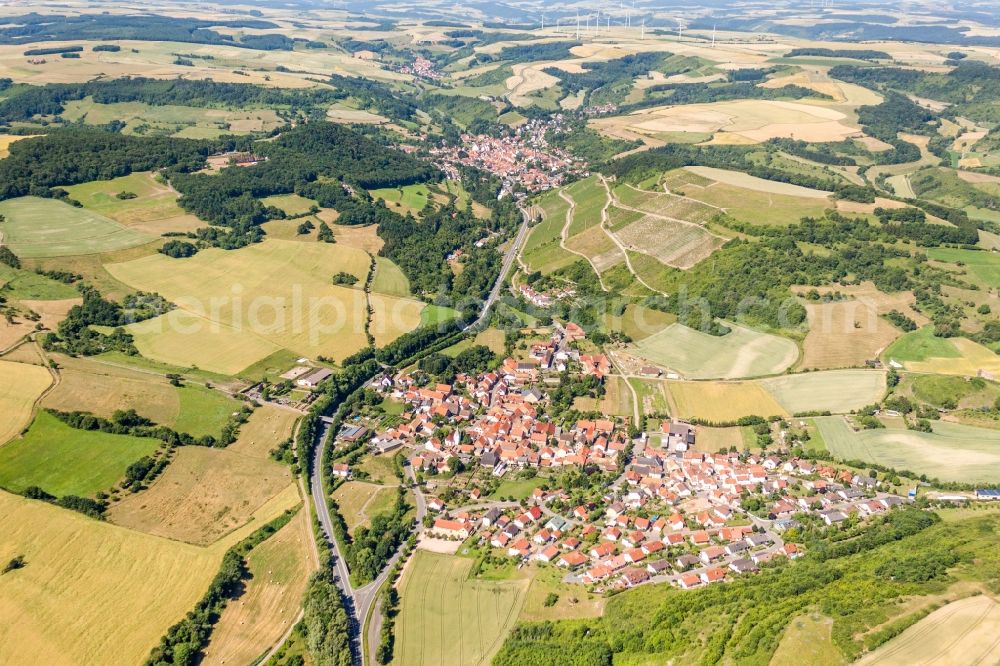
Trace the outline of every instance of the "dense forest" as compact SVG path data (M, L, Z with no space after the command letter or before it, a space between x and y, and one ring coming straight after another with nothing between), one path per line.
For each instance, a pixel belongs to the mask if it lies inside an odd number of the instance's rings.
M31 13L17 16L0 17L0 44L21 44L49 41L84 40L121 40L166 41L224 45L261 50L292 49L295 44L307 40L294 40L279 34L244 34L239 41L232 36L209 29L213 27L260 30L278 28L276 24L259 19L211 20L153 15L116 15L105 13L84 14L75 16Z
M152 105L179 105L199 107L252 108L271 107L287 107L292 111L319 112L343 96L330 89L280 89L248 84L215 82L210 80L124 78L75 84L50 84L43 86L16 86L0 103L0 122L28 121L38 116L56 116L62 113L66 102L91 97L98 103L141 102Z
M107 180L134 172L167 168L180 172L202 168L207 156L218 151L236 148L240 141L232 137L217 141L192 140L163 137L136 137L95 129L75 127L51 130L44 136L18 141L10 146L8 157L0 161L0 200L27 195L48 197L58 195L49 189L61 185L70 185L96 180Z
M949 72L930 72L917 69L908 69L889 67L861 67L842 65L831 68L830 77L862 85L882 91L902 91L920 97L947 103L952 105L940 113L946 117L963 116L978 122L996 123L1000 121L996 102L1000 97L1000 67L995 67L979 61L962 60Z
M868 49L834 49L813 47L811 48L795 48L786 53L784 57L805 57L850 58L858 60L892 60L891 55L883 51Z

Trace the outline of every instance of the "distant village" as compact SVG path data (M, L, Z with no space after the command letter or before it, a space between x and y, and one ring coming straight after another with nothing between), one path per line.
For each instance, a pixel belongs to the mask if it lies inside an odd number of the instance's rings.
M583 164L566 151L552 146L547 142L546 135L550 130L561 130L564 122L563 116L559 113L550 120L530 119L500 137L481 135L461 134L461 146L443 146L432 148L430 152L438 165L450 178L458 179L456 164L478 168L503 178L504 184L501 196L513 193L519 188L532 193L562 186L568 174L586 175Z

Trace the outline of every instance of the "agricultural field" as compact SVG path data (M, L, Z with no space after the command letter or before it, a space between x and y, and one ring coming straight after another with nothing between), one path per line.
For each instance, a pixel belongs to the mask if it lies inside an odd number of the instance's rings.
M601 223L602 219L602 211L608 202L608 194L607 190L594 175L570 185L563 190L573 201L575 205L572 221L567 231L569 236L573 236Z
M229 603L214 626L203 663L251 663L279 640L295 620L309 575L319 567L312 536L308 510L300 509L294 518L277 532L252 550L246 560L250 576L244 592L235 600Z
M372 189L370 193L373 197L384 201L387 207L404 215L408 213L418 218L420 213L424 209L430 200L430 190L428 184L416 184L395 188Z
M803 301L810 329L803 343L803 354L799 366L804 369L827 369L864 366L865 361L876 358L889 345L903 333L882 316L893 310L897 310L922 325L928 321L925 316L912 310L914 299L911 292L900 292L889 294L880 291L870 283L837 288L848 299L825 302ZM830 289L818 290L821 294L828 293ZM800 294L806 289L799 288Z
M41 367L0 359L0 411L4 416L0 421L0 445L4 444L20 433L31 421L35 403L52 382L52 377L47 369ZM5 447L0 446L0 455L4 452Z
M80 202L87 210L120 223L134 230L156 235L171 231L187 231L205 226L204 222L187 213L176 204L178 193L168 184L159 182L154 174L147 172L137 172L126 176L104 181L94 181L65 188L72 199ZM133 194L133 198L119 198L118 194Z
M821 436L830 452L838 458L869 461L899 470L907 470L945 481L995 483L1000 482L1000 432L958 424L936 421L932 422L933 433L896 429L883 429L854 431L842 416L815 418Z
M745 177L740 186L721 182L700 190L690 187L684 192L690 197L717 207L736 220L747 224L766 225L785 225L796 224L804 217L819 217L832 205L829 199L810 195L795 195L772 191L776 185L787 185L770 181L757 182L748 180L753 177L741 173L737 174ZM820 191L802 189L814 194Z
M302 215L311 211L313 207L318 205L316 201L296 194L285 194L266 197L260 201L266 206L273 206L283 211L286 215L293 216Z
M270 240L235 251L207 249L188 259L176 260L159 254L107 267L111 275L137 289L157 292L178 305L177 310L129 327L142 354L152 359L182 367L192 366L232 375L284 348L309 358L322 354L339 360L365 346L366 297L362 290L332 285L329 278L337 271L350 272L363 284L370 266L370 258L364 251L333 244ZM373 293L370 300L374 311L372 330L381 345L420 325L423 302Z
M115 410L134 409L141 415L159 424L174 426L180 412L180 392L163 377L99 361L91 358L60 355L52 355L59 367L60 381L41 403L44 407L65 411L86 411L109 419Z
M64 256L100 253L138 246L151 242L154 238L144 233L129 229L108 218L85 209L76 208L55 199L45 199L28 196L0 202L0 212L6 219L1 229L5 241L18 256L23 258Z
M749 440L744 434L744 427L708 427L702 426L697 429L697 437L694 450L709 453L715 453L721 450L727 450L734 446L740 451L753 441L753 432Z
M992 252L949 248L928 248L927 253L928 258L936 261L959 265L969 275L970 281L994 288L1000 287L1000 256Z
M100 491L108 490L123 478L126 468L141 457L150 455L162 445L159 440L75 429L63 423L47 412L40 411L23 437L9 442L0 448L0 487L12 492L20 492L31 486L37 486L54 496L73 495L91 497Z
M589 260L596 271L602 273L625 261L625 256L619 247L600 226L592 226L580 233L567 238L565 242L565 247Z
M620 331L627 335L634 341L642 340L661 331L668 326L676 322L676 315L630 303L621 315L617 315L612 312L606 312L601 319L603 327L609 331Z
M975 376L982 370L994 375L1000 373L1000 357L985 347L967 338L940 338L933 335L932 327L928 326L906 334L885 350L882 358L902 364L909 371L952 375Z
M5 264L0 263L0 287L5 297L10 298L45 301L78 299L79 293L74 287L28 270L11 268ZM0 234L4 233L0 226Z
M763 417L788 415L788 411L758 382L686 381L663 381L673 407L670 414L679 418L698 418L713 422L726 422L733 421L741 417L754 415Z
M241 403L221 392L192 382L176 388L163 376L87 357L71 357L59 354L53 357L59 366L60 380L41 402L44 407L66 411L84 411L108 418L117 410L133 409L154 422L197 437L208 435L218 436L232 413L239 410Z
M523 603L529 584L528 580L483 581L468 578L473 559L438 554L418 550L404 575L400 594L402 601L400 613L396 620L396 641L394 653L399 663L411 666L450 664L461 666L487 663L500 647L505 636L510 631Z
M721 246L726 240L694 224L687 224L655 215L647 215L614 233L619 240L628 250L647 254L667 265L683 269L689 268L710 256L712 252Z
M783 372L797 360L798 350L794 342L787 339L738 326L733 326L731 332L724 336L712 336L676 323L636 343L629 348L630 353L663 367L676 371L688 379L732 379L777 374Z
M93 125L105 125L113 121L125 122L123 133L145 133L149 131L194 139L214 138L226 134L241 134L271 130L281 125L281 121L273 110L268 109L241 111L174 105L151 105L141 102L96 103L91 98L67 101L62 117L71 122L77 122Z
M713 134L712 143L741 145L760 143L772 138L790 138L810 142L836 141L860 134L859 130L849 124L850 120L846 114L831 107L797 102L765 100L738 100L722 102L651 107L633 114L596 119L591 125L607 135L618 135L623 131L653 138L662 133Z
M659 192L647 190L641 190L630 185L626 184L617 188L615 192L623 206L635 208L656 215L701 225L709 221L717 214L722 212L719 207L708 205L696 199L673 193Z
M375 292L383 294L405 297L411 294L409 280L398 266L390 260L384 257L375 257L376 267L371 289Z
M113 646L116 661L142 663L170 625L180 620L202 596L218 570L225 550L300 501L293 486L260 509L249 523L206 548L161 538L94 519L43 503L0 492L0 519L5 527L0 559L23 554L28 566L0 578L0 663L23 663L39 659L58 666L85 663L101 663L107 660L109 645Z
M299 416L297 412L272 405L263 405L256 408L246 423L242 424L236 441L227 447L228 451L249 457L269 459L270 451L283 441L291 437L295 423Z
M31 138L30 136L0 134L0 159L7 157L9 153L10 146L14 143L20 140Z
M177 448L168 467L147 489L137 494L127 494L108 509L108 519L115 524L158 536L203 546L211 544L226 534L246 524L254 513L268 502L294 485L288 467L269 459L247 456L231 450L194 446Z
M578 261L578 257L560 247L561 231L566 222L569 204L559 196L557 191L552 191L539 198L536 208L543 220L532 228L521 252L522 257L529 270L537 270L547 274Z
M832 370L827 371L786 375L760 380L761 384L787 412L794 414L803 412L826 411L833 413L846 413L880 401L886 390L886 376L884 371L872 370Z
M347 526L348 532L353 535L356 528L369 525L372 517L389 509L395 499L397 493L394 475L391 481L394 485L386 486L360 481L348 481L339 486L332 495Z
M984 594L949 603L928 615L896 637L859 660L857 664L867 666L902 666L917 663L938 666L968 666L1000 662L1000 643L995 639L1000 633L1000 605L988 595Z

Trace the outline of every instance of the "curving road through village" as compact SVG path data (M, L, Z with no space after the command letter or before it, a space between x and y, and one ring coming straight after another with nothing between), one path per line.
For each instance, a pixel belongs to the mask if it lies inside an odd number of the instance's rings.
M335 571L337 584L341 591L350 620L352 655L355 664L365 664L372 660L366 658L366 653L374 646L367 646L363 635L365 622L377 602L381 588L400 556L399 551L389 560L376 579L361 587L353 588L345 559L334 536L332 520L325 497L322 475L322 462L326 446L330 439L330 430L333 419L329 417L322 417L323 426L318 433L318 439L313 448L309 486L317 517L325 539L332 553L332 565ZM464 328L466 332L485 322L493 305L499 296L511 268L527 235L530 216L522 207L522 222L504 257L501 270L489 295L483 304L481 313L477 319ZM413 481L416 507L416 529L420 531L426 510L424 498L416 484L411 470L407 468ZM373 617L369 635L379 636L375 629L380 628L380 620Z

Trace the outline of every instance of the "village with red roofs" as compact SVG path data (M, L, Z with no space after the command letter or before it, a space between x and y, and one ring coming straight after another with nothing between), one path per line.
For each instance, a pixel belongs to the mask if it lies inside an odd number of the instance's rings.
M753 574L777 558L795 559L805 552L797 539L804 520L825 527L853 525L910 501L887 491L877 479L841 465L816 463L788 453L794 442L770 452L706 451L698 445L698 424L666 419L655 430L638 430L625 418L561 409L552 403L559 391L598 389L614 370L606 354L579 352L586 335L580 326L554 324L550 336L524 343L522 353L506 356L495 370L478 374L456 374L452 383L434 383L418 367L377 378L370 388L401 408L389 427L355 425L341 432L341 440L364 435L373 454L403 454L427 506L420 537L432 549L454 553L465 543L519 563L561 569L563 581L601 592L647 584L665 584L688 589ZM502 487L509 482L533 486L524 497L503 496ZM334 474L350 474L345 465Z

